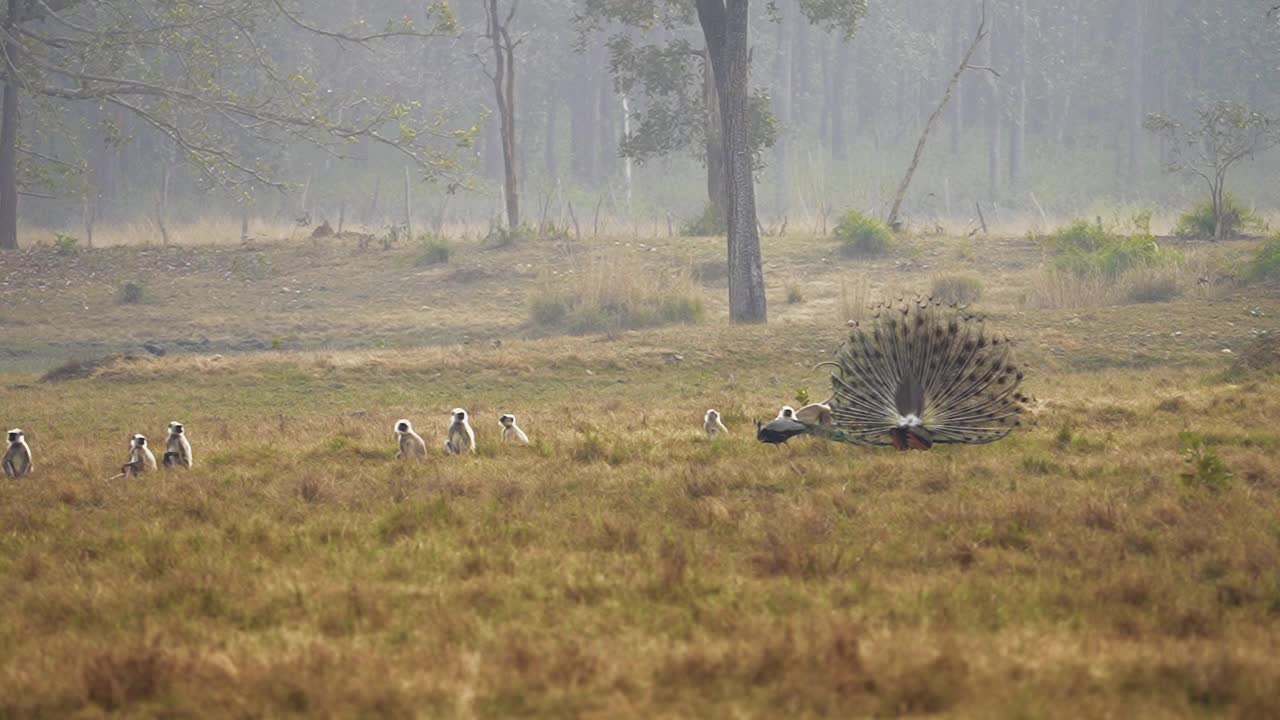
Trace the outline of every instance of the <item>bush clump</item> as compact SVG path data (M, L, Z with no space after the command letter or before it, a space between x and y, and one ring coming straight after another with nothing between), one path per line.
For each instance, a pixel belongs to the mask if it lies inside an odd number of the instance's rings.
M688 272L671 275L641 275L628 268L622 260L606 257L590 261L570 278L558 278L541 283L529 299L530 319L537 326L562 329L574 334L587 334L701 321L704 314L704 305L700 292Z
M68 256L76 254L78 250L79 239L73 236L61 233L55 233L54 248L56 254L62 256Z
M1262 245L1255 257L1250 262L1248 268L1248 277L1252 280L1280 280L1280 235L1276 235Z
M433 235L426 235L420 238L418 255L415 260L416 266L424 266L448 263L452 250L452 244L445 238Z
M1179 263L1183 257L1178 252L1161 248L1149 231L1142 229L1132 235L1127 236L1112 232L1087 221L1079 220L1040 239L1042 244L1055 253L1053 269L1081 276L1095 275L1114 280L1125 273L1138 268L1162 266Z
M842 253L849 257L866 257L886 254L893 246L893 236L888 227L878 220L854 210L845 213L835 229L835 236L840 243Z
M121 287L119 293L119 301L123 304L141 304L145 298L145 287L141 282L135 281L127 281Z
M1212 202L1205 202L1180 217L1174 232L1179 238L1194 239L1214 239L1217 219ZM1261 219L1238 202L1234 196L1226 194L1223 201L1222 220L1222 236L1227 238L1236 236L1246 228L1257 228L1262 226Z
M956 274L958 275L942 275L934 278L931 288L931 294L933 298L947 304L962 305L974 303L981 298L983 291L983 285L976 276Z
M707 237L722 236L727 234L727 223L723 215L714 204L708 203L697 218L684 222L680 230L680 235L687 237Z

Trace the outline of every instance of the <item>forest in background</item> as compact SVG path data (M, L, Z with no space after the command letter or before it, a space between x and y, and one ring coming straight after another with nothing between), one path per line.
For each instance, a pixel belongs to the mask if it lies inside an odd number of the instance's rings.
M183 222L216 216L338 223L375 232L404 221L406 176L414 226L502 223L503 158L485 1L429 5L400 1L224 2L226 13L249 12L260 42L208 37L174 22L160 45L76 29L75 18L106 12L135 31L154 3L68 5L57 16L23 24L9 38L77 37L96 62L143 71L157 83L186 87L200 83L249 98L279 79L294 112L322 107L336 125L347 107L407 132L431 134L429 154L407 162L401 147L358 134L336 143L269 141L244 128L217 128L169 96L144 99L158 118L191 113L208 143L267 168L277 190L213 161L196 167L168 129L102 97L54 97L18 73L20 226L59 228L81 236L90 224ZM1128 205L1178 209L1203 199L1204 190L1190 179L1161 171L1171 148L1142 125L1152 112L1185 119L1214 101L1230 100L1267 114L1280 106L1280 19L1255 0L987 0L989 30L936 129L903 207L907 222L925 224L971 216L977 201L995 218L1046 211L1052 217L1102 214L1102 209ZM513 40L514 164L527 221L563 214L567 202L585 225L602 214L624 223L670 225L695 219L707 204L706 151L696 127L706 108L697 92L703 64L697 23L591 21L592 0L523 0L505 26ZM759 156L759 213L764 223L818 228L849 207L883 216L920 133L979 24L981 2L964 0L908 0L893 3L834 0L859 15L855 32L808 19L821 1L779 0L752 4L750 84L768 111ZM1238 169L1229 188L1247 205L1266 211L1280 202L1273 176L1280 156L1271 151ZM219 71L200 78L186 63L202 60ZM66 86L93 87L93 79L63 77ZM510 0L496 7L506 19Z

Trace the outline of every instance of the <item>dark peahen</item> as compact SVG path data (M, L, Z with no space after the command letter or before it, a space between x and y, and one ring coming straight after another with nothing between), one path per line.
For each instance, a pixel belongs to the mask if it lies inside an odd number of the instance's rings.
M869 328L855 327L834 361L822 364L834 367L830 425L804 423L805 431L786 434L811 434L842 442L923 450L940 443L986 444L1003 438L1020 425L1019 417L1030 399L1019 390L1025 374L1013 363L1009 339L986 334L982 318L960 308L944 306L935 301L922 299L881 306Z

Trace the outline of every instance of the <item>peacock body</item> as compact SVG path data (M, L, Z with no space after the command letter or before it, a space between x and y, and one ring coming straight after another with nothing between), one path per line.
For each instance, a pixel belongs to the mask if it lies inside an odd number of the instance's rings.
M910 449L928 449L936 443L983 444L1002 439L1020 424L1019 417L1029 400L1020 390L1025 373L1014 364L1009 339L987 334L982 318L961 308L945 306L933 300L921 299L880 306L868 328L857 325L831 365L836 369L832 374L831 425L810 427L810 433L844 442Z

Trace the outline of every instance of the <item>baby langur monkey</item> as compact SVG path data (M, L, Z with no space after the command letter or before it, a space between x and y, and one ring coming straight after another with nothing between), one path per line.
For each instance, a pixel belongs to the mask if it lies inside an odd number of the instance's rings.
M24 431L16 428L8 431L8 447L3 457L3 471L10 478L16 479L24 476L33 470L32 458L30 449L24 438Z
M502 414L499 419L502 430L501 438L503 443L518 442L524 444L528 444L529 440L525 432L517 425L515 416L511 414Z
M715 437L718 435L729 435L728 431L722 421L720 413L714 409L710 409L705 413L704 420L704 429L709 437Z
M137 434L131 439L129 461L121 467L121 473L111 478L112 480L120 478L127 479L157 469L156 458L147 445L147 438L141 434Z
M163 456L162 462L164 467L169 468L181 467L190 468L194 465L191 446L186 436L183 424L174 420L169 425L169 434L166 444L166 451Z
M795 411L790 405L784 405L775 419L782 419L795 420Z
M399 448L396 457L400 459L420 459L425 457L427 452L424 440L414 431L410 422L406 419L401 419L396 423L395 428Z
M452 419L448 431L448 438L445 443L446 448L450 454L458 455L475 451L475 439L473 430L469 424L466 411L461 408L455 408L452 412Z

